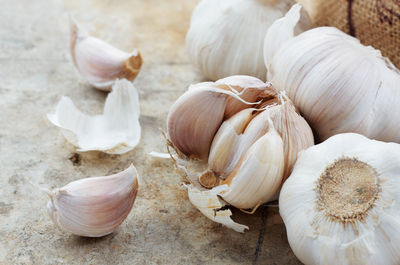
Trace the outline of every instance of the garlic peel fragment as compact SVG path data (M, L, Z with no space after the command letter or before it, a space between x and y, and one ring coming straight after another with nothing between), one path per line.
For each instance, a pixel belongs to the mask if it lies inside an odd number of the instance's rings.
M80 152L96 150L111 154L120 154L125 153L131 150L139 143L141 135L141 128L139 122L140 113L138 91L128 80L117 80L113 86L113 90L107 97L104 107L104 113L101 115L89 116L82 113L76 108L70 98L63 96L57 106L56 113L47 115L48 119L55 125L65 130L63 134L72 144L78 147Z
M219 198L218 199L218 194L226 190L227 186L225 185L217 187L211 190L205 191L201 191L196 188L192 185L187 185L188 192L188 196L191 203L202 212L205 216L213 221L224 225L238 232L243 233L246 229L249 230L248 226L242 225L237 223L233 221L230 217L232 213L230 209L222 209L227 204Z
M134 166L132 165L125 170L119 173L110 176L86 178L72 182L61 188L55 189L49 193L50 199L47 206L48 212L53 222L61 229L77 235L91 237L98 237L106 235L110 233L123 222L130 212L135 200L138 189L138 175Z
M124 78L131 81L135 79L140 70L142 63L142 58L139 52L135 50L131 53L127 53L122 51L99 39L93 37L88 34L86 30L79 26L75 19L71 17L70 22L70 45L71 55L75 65L81 74L95 87L101 90L109 91L115 80Z

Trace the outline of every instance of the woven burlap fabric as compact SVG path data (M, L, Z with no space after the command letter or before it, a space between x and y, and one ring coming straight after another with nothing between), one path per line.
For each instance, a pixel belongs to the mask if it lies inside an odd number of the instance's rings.
M388 57L397 68L400 68L400 0L296 0L301 4L308 13L314 26L334 26L351 35L355 36L365 45L370 45L380 50L384 56Z

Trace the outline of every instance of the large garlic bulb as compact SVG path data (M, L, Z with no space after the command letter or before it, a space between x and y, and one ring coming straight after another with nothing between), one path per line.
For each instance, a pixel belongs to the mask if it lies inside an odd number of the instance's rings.
M287 91L288 95L304 116L319 138L323 140L335 134L346 132L355 132L377 140L400 142L400 119L396 113L400 113L400 71L396 68L374 48L364 46L356 39L332 27L321 27L306 31L294 37L293 30L298 21L301 5L295 4L285 17L276 21L269 29L265 39L265 61L268 71L268 79L277 89Z
M233 222L229 217L231 213L228 209L220 210L224 205L229 204L241 209L255 209L261 204L276 199L282 183L290 173L297 157L297 153L313 144L313 134L307 123L297 112L292 103L283 92L279 93L268 84L250 76L233 76L214 82L200 83L192 87L176 101L172 107L168 116L168 131L171 143L181 158L176 159L179 168L183 169L192 185L188 187L190 201L205 215L212 220L223 224L242 233L246 227ZM203 163L207 163L204 170L196 172L192 169Z
M214 80L233 75L249 75L257 77L265 80L266 70L263 60L263 45L264 37L268 28L274 21L285 13L293 2L292 0L202 0L193 11L189 30L186 37L186 47L190 58L210 80Z
M347 133L333 136L321 144L311 147L300 154L292 173L282 187L279 200L280 212L286 226L287 234L290 245L295 254L304 264L311 265L317 264L330 265L336 264L351 265L395 265L400 263L400 144L386 143L369 139L359 134Z

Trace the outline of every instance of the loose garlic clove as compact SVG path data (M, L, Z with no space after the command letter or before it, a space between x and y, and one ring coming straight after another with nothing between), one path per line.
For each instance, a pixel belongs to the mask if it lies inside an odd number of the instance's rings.
M61 188L55 189L49 193L50 199L47 206L48 212L53 222L61 229L76 235L90 237L100 237L111 233L123 222L130 212L135 200L138 189L138 175L135 168L132 164L129 168L119 173L110 176L86 178L72 182Z
M141 129L139 121L140 112L138 92L131 82L123 79L115 82L112 92L108 94L104 107L104 111L103 115L89 116L82 113L76 108L71 99L67 97L63 97L58 104L55 114L49 114L47 117L53 124L63 129L63 133L67 140L79 148L78 151L91 151L96 150L111 154L121 154L130 151L139 143L141 135Z
M327 265L339 264L370 265L378 264L393 265L399 264L400 258L400 231L399 227L400 211L400 145L393 143L386 143L369 139L359 134L347 133L333 136L321 144L309 148L300 154L292 173L284 184L280 193L279 204L280 212L286 227L289 244L299 260L305 264L312 265L322 264Z
M240 76L234 79L220 80L214 83L210 82L200 83L192 86L174 103L169 112L167 120L168 133L171 141L180 152L190 157L203 159L207 158L213 137L224 119L229 117L250 105L257 104L260 99L271 97L270 85L262 82L263 81L255 82L254 77Z
M236 166L233 171L221 184L226 184L230 187L228 191L219 194L225 201L234 206L241 209L246 209L255 208L262 204L271 200L278 191L281 185L285 165L284 160L283 143L281 138L273 127L269 132L260 138L250 147Z
M71 18L70 25L70 44L71 54L75 65L79 71L89 82L92 85L100 90L109 91L116 79L120 79L124 78L130 81L134 80L139 72L142 64L142 58L139 52L136 50L131 53L127 53L120 50L99 39L90 36L85 30L81 28L73 18Z

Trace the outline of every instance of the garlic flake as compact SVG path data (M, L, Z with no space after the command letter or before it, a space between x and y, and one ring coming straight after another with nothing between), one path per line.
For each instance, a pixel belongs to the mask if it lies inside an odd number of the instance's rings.
M288 240L292 249L297 257L305 264L311 265L318 264L331 265L335 264L374 265L379 264L392 265L399 264L400 258L400 203L400 144L386 143L369 139L359 134L347 133L333 136L321 144L311 147L300 154L292 173L281 189L279 201L280 213L286 226Z
M364 46L356 39L332 27L321 27L312 29L293 37L293 28L298 22L301 5L295 4L285 17L276 21L269 29L265 38L265 61L268 71L268 79L277 89L287 91L289 96L321 140L342 132L355 132L377 140L400 142L400 120L396 114L400 112L400 71L391 64L388 59L383 57L379 51L371 47Z
M63 133L67 140L79 148L78 151L91 151L96 150L111 154L120 154L125 153L131 150L139 143L141 135L141 129L139 121L139 117L140 113L138 91L129 81L122 79L115 82L112 92L107 97L104 107L104 111L103 115L88 116L79 111L69 97L62 97L57 106L56 113L47 115L48 119L55 125L63 129Z
M119 173L110 176L100 177L96 177L81 179L70 183L64 187L55 189L49 193L50 201L48 202L47 209L52 221L61 229L80 236L97 237L107 235L117 228L125 219L128 215L134 203L138 189L138 175L135 168L132 164L129 168Z
M71 17L70 42L71 54L75 65L81 74L88 80L91 85L101 90L109 91L115 80L124 78L131 81L135 79L140 70L142 63L142 59L140 53L136 50L131 53L127 53L120 50L99 39L90 36L84 29L79 26L75 20Z
M202 0L196 7L193 12L189 30L186 37L186 46L190 59L198 66L205 76L212 80L216 80L225 77L238 74L254 76L265 80L266 70L263 60L263 45L264 37L268 28L275 20L283 15L294 1L290 0Z

